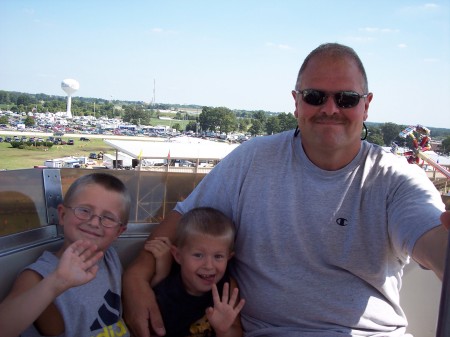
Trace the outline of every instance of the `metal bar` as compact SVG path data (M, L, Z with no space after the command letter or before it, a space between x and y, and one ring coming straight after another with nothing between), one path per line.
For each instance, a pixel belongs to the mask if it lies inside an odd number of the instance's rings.
M434 168L444 175L447 179L450 179L450 172L438 163L429 157L424 153L420 151L418 153L418 157L419 157L425 161L429 164Z
M61 178L59 169L43 169L43 178L45 199L47 214L47 225L59 225L57 206L61 203L63 199L62 194L62 189Z

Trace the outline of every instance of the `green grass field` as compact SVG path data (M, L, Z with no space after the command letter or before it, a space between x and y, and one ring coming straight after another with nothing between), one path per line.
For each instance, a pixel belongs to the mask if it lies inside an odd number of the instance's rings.
M90 142L79 141L79 138L71 137L75 141L75 145L53 145L51 148L47 149L43 147L33 147L33 146L23 149L13 148L10 143L2 142L0 144L0 169L14 170L17 169L33 168L35 166L43 166L46 160L70 156L84 156L88 157L91 152L97 152L102 151L105 153L115 153L111 146L105 144L102 138L90 138ZM67 141L70 137L61 137L63 140ZM0 136L5 137L5 135L0 134Z

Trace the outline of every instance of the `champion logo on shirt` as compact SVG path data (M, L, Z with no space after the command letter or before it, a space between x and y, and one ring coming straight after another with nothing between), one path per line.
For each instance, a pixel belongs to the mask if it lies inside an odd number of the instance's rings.
M348 224L348 220L344 218L338 218L337 217L336 222L339 226L347 226Z

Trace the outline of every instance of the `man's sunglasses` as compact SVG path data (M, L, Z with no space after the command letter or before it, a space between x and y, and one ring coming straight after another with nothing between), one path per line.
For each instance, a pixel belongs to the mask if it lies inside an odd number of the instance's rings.
M307 89L303 90L295 90L296 94L301 94L303 101L310 105L317 106L323 105L327 100L329 96L333 96L335 102L338 107L343 108L353 108L359 103L360 99L368 97L368 94L361 95L356 92L352 91L342 91L331 93L326 92L314 89Z

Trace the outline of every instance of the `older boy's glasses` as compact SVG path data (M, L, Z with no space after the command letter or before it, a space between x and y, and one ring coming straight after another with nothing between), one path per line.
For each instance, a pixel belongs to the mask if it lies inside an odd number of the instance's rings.
M299 93L302 97L303 101L310 105L317 106L323 105L327 100L329 96L333 96L335 102L338 107L343 108L353 108L359 103L360 99L368 97L368 94L359 95L359 93L352 91L343 91L328 93L324 91L313 89L306 89L304 90L296 90L297 96Z
M90 208L86 207L78 206L80 207L74 207L66 206L65 204L65 207L72 210L76 218L80 220L90 220L94 217L98 217L100 221L101 224L105 227L109 228L116 227L122 225L122 222L121 222L116 218L112 216L108 215L102 215L102 216L94 214L92 210Z

